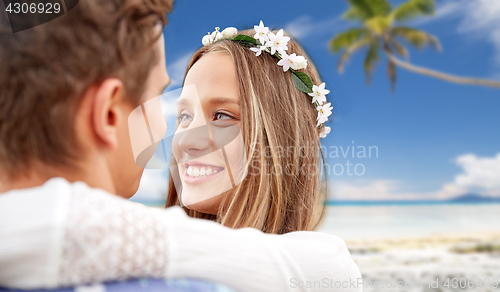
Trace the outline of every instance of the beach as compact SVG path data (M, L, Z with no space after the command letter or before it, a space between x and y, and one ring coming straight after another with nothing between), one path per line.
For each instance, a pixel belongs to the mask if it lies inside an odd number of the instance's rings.
M318 230L332 234L344 239L352 256L360 269L363 279L364 291L500 291L500 204L449 204L441 205L369 206L340 206L328 207L327 214Z

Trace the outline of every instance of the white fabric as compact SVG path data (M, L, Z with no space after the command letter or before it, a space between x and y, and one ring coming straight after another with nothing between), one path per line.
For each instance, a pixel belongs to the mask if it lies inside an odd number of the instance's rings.
M82 182L70 183L61 178L54 178L39 187L8 192L0 195L0 286L24 289L51 288L138 277L159 277L168 278L191 277L224 284L238 291L361 291L361 285L353 285L361 276L343 241L335 236L314 232L295 232L284 235L270 235L251 228L231 229L214 222L188 217L180 207L172 207L165 210L147 207L126 200L98 189L92 189ZM351 288L338 289L334 286L342 286Z

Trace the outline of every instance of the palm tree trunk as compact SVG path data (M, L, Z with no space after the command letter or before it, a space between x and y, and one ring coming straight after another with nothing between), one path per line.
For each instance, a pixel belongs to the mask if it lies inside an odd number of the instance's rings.
M475 85L488 86L498 88L500 88L500 81L489 80L473 78L455 76L444 73L437 71L413 65L408 62L403 61L397 58L389 52L385 51L388 58L398 66L407 70L417 73L425 75L444 80L450 82L462 84Z

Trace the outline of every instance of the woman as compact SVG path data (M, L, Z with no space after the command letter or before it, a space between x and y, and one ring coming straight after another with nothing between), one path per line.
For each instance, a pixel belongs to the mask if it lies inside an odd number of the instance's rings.
M271 32L261 23L255 29L237 33L235 28L228 28L222 32L218 30L203 39L204 46L195 53L188 66L184 81L184 88L177 107L178 121L172 147L176 165L171 170L167 206L182 205L191 217L206 218L233 228L252 227L268 233L282 234L293 231L312 230L317 226L323 216L326 191L326 181L321 175L321 165L324 169L323 157L320 147L320 136L324 137L330 130L323 124L332 108L326 102L324 85L314 87L314 92L309 94L300 90L293 75L308 76L313 84L322 84L315 66L303 57L305 53L298 43L283 34L283 30ZM323 106L323 116L319 114L317 106Z

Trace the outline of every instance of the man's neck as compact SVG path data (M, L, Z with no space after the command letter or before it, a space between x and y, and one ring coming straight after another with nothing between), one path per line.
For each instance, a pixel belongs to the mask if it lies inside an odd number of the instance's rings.
M41 164L36 164L13 178L8 178L8 176L0 176L0 194L6 192L13 190L31 188L43 185L46 182L52 178L59 177L63 178L70 182L74 182L81 181L94 188L99 188L111 193L115 193L115 189L110 175L106 167L92 167L92 169L83 165L73 167L67 166L58 167Z

